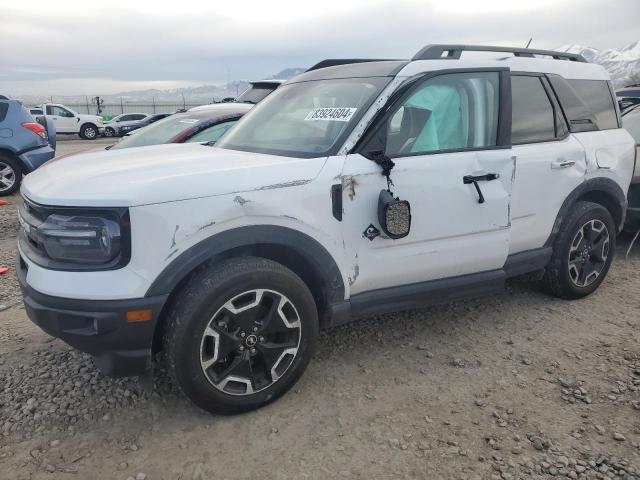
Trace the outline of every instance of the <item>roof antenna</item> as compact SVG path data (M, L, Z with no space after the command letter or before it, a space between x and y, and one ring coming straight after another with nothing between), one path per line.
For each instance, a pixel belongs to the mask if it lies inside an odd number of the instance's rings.
M530 45L532 41L532 37L531 37L528 42L526 46L525 47L525 48L529 48Z

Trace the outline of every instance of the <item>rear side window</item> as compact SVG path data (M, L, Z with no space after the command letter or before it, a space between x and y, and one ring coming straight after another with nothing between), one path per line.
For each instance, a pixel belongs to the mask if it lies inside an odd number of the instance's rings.
M5 119L7 115L8 109L9 104L4 102L0 102L0 122L3 122Z
M608 82L596 80L567 80L557 75L548 75L549 80L561 104L569 122L571 131L575 133L580 132L618 128L617 116L612 95L609 88Z
M512 144L521 144L554 140L556 136L555 132L554 109L539 77L531 76L512 76L512 132L511 136Z
M566 80L569 84L595 116L597 125L600 130L618 128L618 121L613 98L609 86L608 82L597 80Z

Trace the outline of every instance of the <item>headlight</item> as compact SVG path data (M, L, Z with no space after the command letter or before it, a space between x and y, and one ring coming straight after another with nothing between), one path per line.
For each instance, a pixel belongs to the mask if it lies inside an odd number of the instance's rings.
M107 218L91 216L51 214L37 229L47 254L52 260L75 262L90 264L103 264L111 261L118 256L121 250L121 236L120 225L113 220Z
M67 270L96 270L120 268L128 263L130 256L130 231L128 210L125 208L101 209L61 207L48 207L34 204L27 200L18 209L19 222L22 227L19 238L21 248L26 256L35 263L47 268Z

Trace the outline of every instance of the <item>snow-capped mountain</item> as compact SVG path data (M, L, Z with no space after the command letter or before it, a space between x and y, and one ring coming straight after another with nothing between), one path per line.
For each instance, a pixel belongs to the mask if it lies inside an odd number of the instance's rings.
M616 86L620 87L631 84L640 83L640 40L621 49L613 49L599 50L594 48L576 44L564 45L555 49L562 52L575 53L581 54L587 61L602 65L610 74Z

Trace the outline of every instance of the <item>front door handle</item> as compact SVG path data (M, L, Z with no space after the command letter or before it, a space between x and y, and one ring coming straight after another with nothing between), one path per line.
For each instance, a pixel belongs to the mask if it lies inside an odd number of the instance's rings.
M576 163L576 161L566 160L557 160L551 162L551 168L554 169L559 169L568 168L574 166Z
M465 175L463 178L463 184L473 184L478 194L478 203L485 203L485 199L480 188L478 184L479 181L490 181L498 179L499 175L495 173L487 173L489 174L477 175Z

